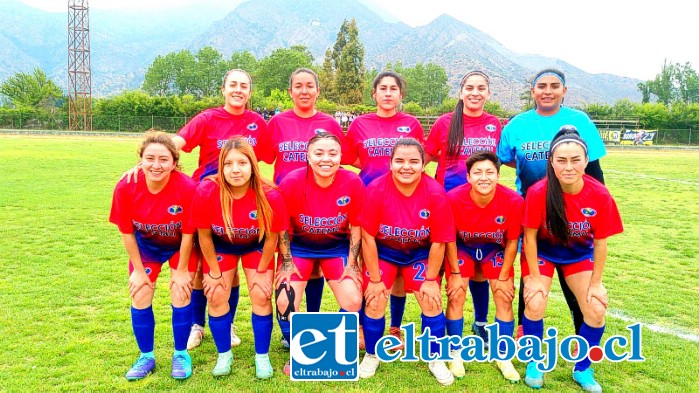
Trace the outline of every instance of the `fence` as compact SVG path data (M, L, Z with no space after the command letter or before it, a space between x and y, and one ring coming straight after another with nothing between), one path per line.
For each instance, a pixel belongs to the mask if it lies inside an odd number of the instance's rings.
M159 129L171 132L177 132L192 118L186 117L144 116L98 115L93 115L93 131L141 132L151 128ZM0 129L54 130L68 130L68 115L34 114L11 113L13 114L0 114ZM699 145L699 130L685 129L659 129L655 143L659 145ZM438 117L434 116L416 116L427 134ZM600 123L599 127L600 131L613 130Z

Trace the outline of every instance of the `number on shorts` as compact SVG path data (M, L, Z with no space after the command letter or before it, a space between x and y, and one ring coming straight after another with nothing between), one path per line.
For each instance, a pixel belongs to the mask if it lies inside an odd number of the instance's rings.
M415 274L414 279L416 281L424 281L425 277L424 276L425 268L425 264L422 262L418 262L413 265L413 270L417 269L417 273Z

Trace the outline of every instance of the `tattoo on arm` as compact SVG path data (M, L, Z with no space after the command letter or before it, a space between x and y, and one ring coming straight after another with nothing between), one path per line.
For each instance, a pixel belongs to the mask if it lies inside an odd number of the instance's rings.
M361 240L356 243L358 244L353 244L353 241L354 240L350 239L350 250L351 254L355 261L356 262L358 258L361 248Z
M280 239L281 244L285 247L285 252L282 256L282 264L281 271L288 271L293 270L293 259L290 252L290 239L288 231L284 231Z

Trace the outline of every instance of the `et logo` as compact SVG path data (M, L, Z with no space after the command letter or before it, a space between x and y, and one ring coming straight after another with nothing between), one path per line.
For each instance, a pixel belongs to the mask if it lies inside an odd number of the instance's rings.
M359 358L358 313L336 312L302 313L291 313L290 324L290 376L292 381L358 381Z

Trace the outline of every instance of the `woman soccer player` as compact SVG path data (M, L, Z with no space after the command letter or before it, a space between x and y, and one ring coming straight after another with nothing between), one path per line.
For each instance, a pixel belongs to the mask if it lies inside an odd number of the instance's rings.
M286 175L295 169L305 167L307 163L308 140L319 132L327 132L336 136L345 148L344 137L341 127L334 118L317 110L314 105L321 91L317 74L312 70L305 68L300 68L291 73L288 92L293 100L294 105L291 110L277 114L270 120L267 131L261 135L260 144L261 149L260 159L268 163L274 163L274 181L278 186ZM312 312L320 312L324 281L317 267L306 285L306 293L307 311ZM288 342L282 341L282 345L288 348ZM343 162L344 165L352 162Z
M351 123L346 136L349 154L357 158L353 165L361 169L359 175L366 186L379 176L384 175L390 171L390 157L393 147L398 140L405 137L410 137L422 142L424 137L424 131L419 121L413 116L398 111L405 89L405 82L400 75L392 71L383 71L376 76L372 83L372 96L377 105L376 113L361 115ZM400 327L404 314L406 299L402 277L398 276L392 290L390 301L390 309L391 317L389 333L402 340ZM364 349L363 334L360 333L360 349ZM360 313L360 325L363 324L363 313Z
M282 195L261 176L256 157L250 144L243 138L238 137L230 140L224 144L221 150L217 175L204 180L197 189L193 202L194 209L192 221L198 232L202 253L205 260L203 286L209 302L209 326L219 354L213 375L222 376L230 373L232 361L231 343L229 334L232 320L229 303L230 287L240 259L242 263L252 303L252 323L256 353L255 362L257 378L270 378L273 373L268 354L272 329L272 283L274 267L273 259L279 233L286 229L286 213Z
M447 259L450 265L446 268L448 303L446 318L447 334L461 337L463 333L463 306L465 299L465 292L462 277L467 281L474 276L477 265L485 278L489 280L496 308L495 322L498 323L500 335L511 337L514 331L514 319L512 305L514 294L514 272L513 263L517 253L518 242L521 232L521 222L523 199L517 192L499 184L501 164L495 153L488 151L479 151L472 154L465 162L468 173L468 184L454 188L447 194L452 210L457 231L457 241L447 244ZM519 381L520 377L510 361L495 361L506 380L513 382ZM456 377L464 377L465 371L459 353L455 351L451 357L455 360L450 363L450 369Z
M299 309L301 297L293 294L302 294L314 266L319 264L342 311L359 312L362 301L361 273L358 258L361 246L361 229L358 220L364 198L364 185L356 174L340 167L341 155L340 141L332 134L321 132L311 138L308 144L308 167L294 170L287 175L279 186L284 196L290 221L288 232L283 233L279 249L280 259L275 286L278 292L277 301L282 332L288 342L290 333L289 314ZM289 370L285 365L285 375Z
M205 110L198 114L189 122L172 138L178 150L190 152L199 146L198 168L194 172L192 177L198 183L208 176L217 174L220 149L231 138L241 136L245 138L259 156L259 137L268 127L262 116L247 108L252 88L252 79L246 71L239 69L231 69L224 75L221 91L225 101L223 106ZM200 264L195 278L192 296L192 323L187 348L192 349L200 345L205 332L207 300L203 293L202 280L202 265ZM231 289L230 308L234 321L239 299L239 278L236 271ZM242 343L232 324L230 333L232 346L237 346ZM129 177L138 172L136 168L126 173Z
M585 173L585 168L588 163L588 146L573 127L566 127L555 135L550 144L546 178L530 186L527 194L522 222L524 234L522 265L525 309L522 323L524 334L543 338L545 309L555 267L560 265L566 282L578 300L584 320L579 333L588 343L590 347L599 345L605 326L604 317L608 302L606 289L602 283L602 276L607 257L607 238L624 230L615 202L604 185ZM601 386L595 381L588 356L575 364L573 377L586 391L601 392ZM531 387L540 389L543 385L543 373L537 367L537 362L529 362L526 370L525 383Z
M442 186L424 173L424 152L421 143L411 138L401 138L394 147L391 159L391 172L376 179L367 189L367 196L380 196L364 206L361 216L365 298L366 302L364 332L367 352L359 367L359 377L364 378L372 377L381 362L375 354L376 344L382 336L385 328L385 310L389 292L397 275L403 275L406 291L414 292L422 313L422 329L430 328L431 335L439 338L445 336L445 318L443 313L439 271L444 260L445 244L455 240L453 217ZM441 385L450 385L455 379L442 360L429 361L429 369ZM439 345L433 341L430 346L430 352L440 354Z
M531 94L535 102L535 108L514 117L504 129L497 153L503 163L516 168L516 186L521 195L525 198L531 185L545 177L551 140L562 126L571 125L575 127L589 148L588 156L590 161L585 169L586 173L604 184L603 173L599 161L606 153L606 149L595 125L585 113L562 105L567 91L565 75L561 71L554 69L544 69L536 74L531 85ZM582 325L583 317L575 297L563 278L562 271L557 268L560 285L572 316L576 334ZM523 292L524 285L520 285L518 316L520 328L524 309Z
M188 222L192 212L192 198L197 185L189 177L178 170L179 153L170 137L163 132L148 132L138 151L142 171L137 176L142 181L127 183L126 179L121 179L114 190L110 221L118 226L129 258L129 292L132 300L131 315L133 329L141 355L126 374L127 380L136 380L144 378L155 369L154 346L155 321L152 307L155 285L163 264L168 261L171 268L171 282L172 320L175 350L172 359L172 378L187 379L192 373L191 359L187 351L187 338L190 328L191 311L190 306L191 284L197 264L197 254L192 252L193 242L193 229Z
M459 100L453 113L444 114L435 122L425 143L425 149L428 162L434 158L438 159L436 178L448 191L466 183L468 171L465 162L471 154L483 150L495 152L500 139L502 127L498 118L484 111L484 106L490 96L489 76L480 71L471 71L461 79ZM474 322L471 328L473 333L478 335L487 342L487 335L484 327L488 321L489 289L488 280L484 276L480 264L476 264L474 274L469 281L469 288L472 295L474 310Z

